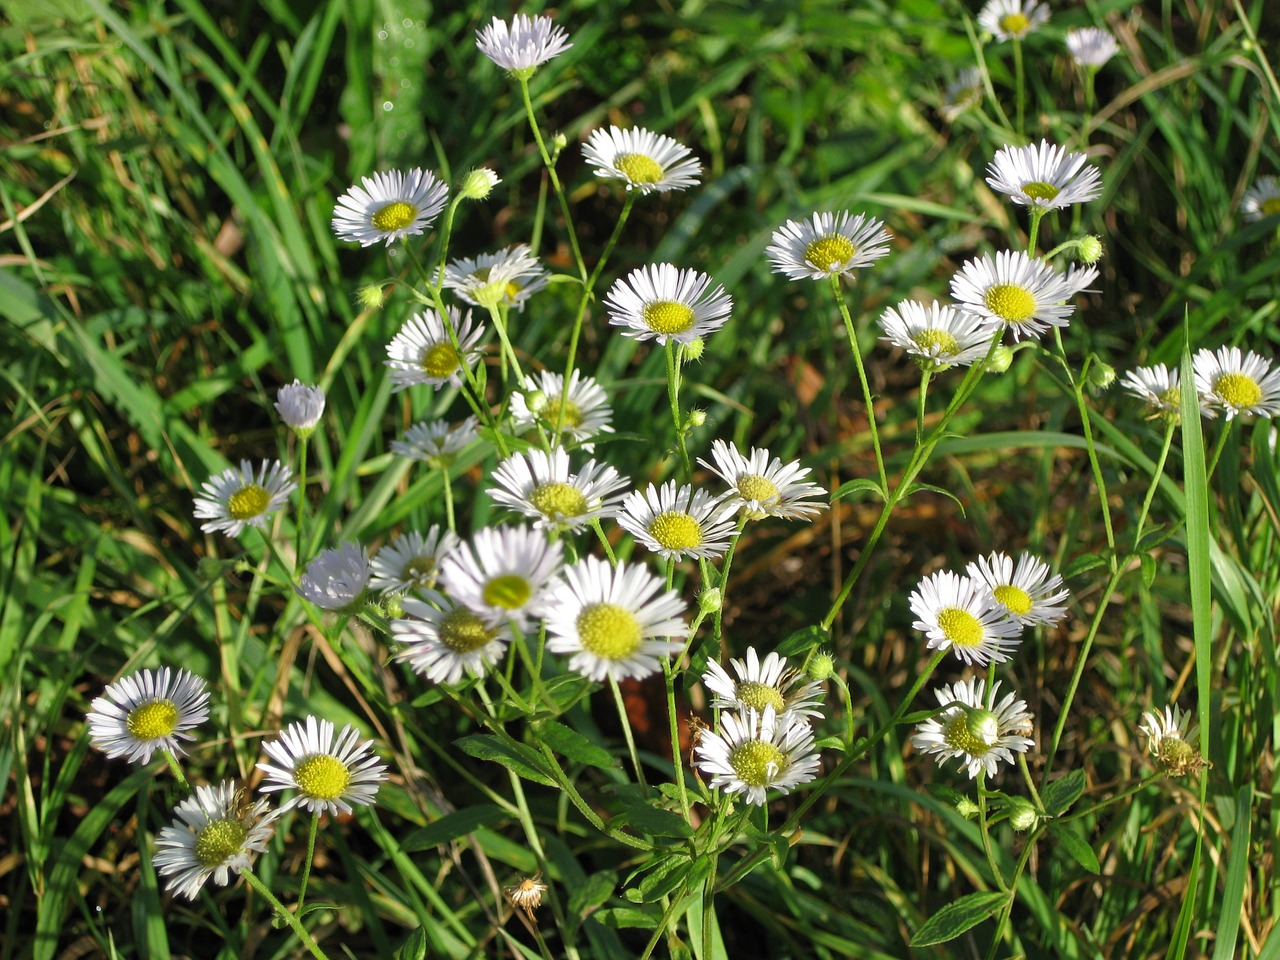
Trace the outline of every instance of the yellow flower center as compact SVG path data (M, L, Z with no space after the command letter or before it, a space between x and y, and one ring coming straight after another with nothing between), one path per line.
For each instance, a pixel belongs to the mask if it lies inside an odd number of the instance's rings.
M1032 181L1022 185L1022 192L1033 200L1053 200L1061 191L1050 183Z
M496 638L496 630L487 626L476 614L465 608L457 607L447 613L441 620L438 631L441 642L452 651L459 654L471 653L484 647Z
M779 488L769 479L760 475L744 474L737 480L737 489L741 497L749 501L757 501L763 504L767 504L778 499L780 495Z
M440 379L446 378L454 373L460 365L460 358L458 353L449 342L439 342L430 346L423 352L420 363L421 369L430 377Z
M179 716L179 712L175 703L167 699L155 699L132 708L126 718L125 724L129 733L135 738L142 741L148 741L169 736L173 733Z
M585 606L577 617L575 623L583 649L599 658L607 660L623 660L633 655L640 647L643 641L641 626L635 615L629 610L617 604L603 602Z
M1010 611L1019 616L1026 615L1031 609L1033 601L1031 597L1027 592L1012 584L1006 584L994 588L993 593L996 600L1002 604Z
M418 212L413 205L403 201L395 201L382 207L371 215L371 224L380 231L389 232L404 229L412 223Z
M532 595L532 586L525 578L514 574L496 576L485 584L482 594L484 602L489 606L510 610L520 609L527 604Z
M777 746L769 742L758 740L750 740L735 748L729 756L729 764L742 782L751 787L766 787L775 780L787 765L787 755Z
M1226 404L1237 409L1247 409L1259 403L1263 395L1262 390L1255 380L1243 373L1231 372L1220 375L1214 382L1213 391Z
M1155 751L1157 761L1165 771L1175 776L1182 776L1192 772L1200 766L1200 760L1191 744L1185 741L1178 734L1174 733L1161 738Z
M1180 387L1170 387L1162 393L1158 395L1157 399L1158 405L1175 410L1180 410L1181 406L1181 394Z
M241 851L247 836L247 831L239 821L231 819L219 819L211 821L198 832L194 847L195 857L202 867L213 868L221 865Z
M645 304L642 311L642 318L653 332L666 335L683 333L692 327L694 320L694 311L683 302L660 300Z
M547 518L554 519L579 517L586 513L589 507L587 499L582 492L572 485L564 482L552 482L537 486L529 495L529 502Z
M937 614L937 622L947 640L956 646L967 647L980 647L984 639L984 632L981 622L967 610L957 607L945 607Z
M998 22L1001 31L1010 36L1021 37L1028 29L1030 25L1029 19L1023 14L1019 12L1007 14L1001 17Z
M259 516L265 512L270 502L270 493L263 487L254 483L249 483L235 491L227 500L227 513L233 520L245 520Z
M984 756L998 740L999 736L998 720L994 714L984 709L964 709L945 724L943 736L944 742L951 747L976 757Z
M736 698L744 705L763 713L766 706L773 706L777 713L782 713L786 706L785 699L777 688L755 681L745 681L736 684L735 693Z
M561 402L564 402L563 425L565 429L575 429L581 426L583 422L583 415L579 406L571 400L564 401L561 395L551 395L544 397L536 408L531 401L530 408L546 423L553 426L560 415Z
M1021 323L1032 317L1036 309L1036 301L1034 295L1024 288L1014 285L994 285L985 292L984 300L987 307L1002 320L1009 323Z
M960 353L960 348L957 339L947 331L927 329L916 332L912 337L913 342L924 352L933 356L949 357Z
M655 517L648 526L648 533L664 548L670 550L687 550L700 546L703 541L701 525L688 513L677 511L668 511Z
M1280 214L1280 197L1271 197L1261 202L1260 207L1261 213L1265 216Z
M401 579L413 582L420 586L429 586L434 580L437 569L437 563L435 557L429 556L415 557L405 564L401 572Z
M849 261L856 254L856 246L843 234L831 234L813 240L805 247L805 261L823 271L828 271Z
M661 181L665 173L663 167L652 158L642 154L621 154L615 157L613 166L622 173L630 182L638 184L649 184Z
M340 798L347 789L351 780L351 774L347 767L338 759L328 754L314 754L304 758L294 766L294 780L303 794L312 799L331 801Z

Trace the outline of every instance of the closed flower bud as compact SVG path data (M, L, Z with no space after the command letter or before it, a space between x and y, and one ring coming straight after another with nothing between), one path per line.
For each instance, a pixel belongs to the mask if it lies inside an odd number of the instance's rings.
M459 194L462 198L480 200L487 198L494 187L501 181L495 172L486 168L478 168L469 172L463 179L459 188Z
M962 797L956 803L956 809L959 814L966 819L973 819L980 813L980 809L977 803L966 797Z
M1086 264L1094 264L1100 259L1103 253L1103 246L1100 239L1096 236L1086 236L1079 241L1078 251L1079 259Z
M1008 346L1000 345L995 348L986 364L987 371L996 374L1000 374L1006 372L1009 368L1012 362L1013 356L1013 351Z
M815 682L823 682L829 679L834 672L835 662L831 654L824 651L819 651L809 658L805 671L808 677Z
M1015 831L1024 832L1035 826L1039 818L1038 814L1031 802L1021 797L1010 797L1008 801L1009 822Z
M698 601L700 610L704 613L709 614L714 613L721 608L723 600L721 591L717 588L712 588L704 591L699 594Z
M379 309L385 302L385 297L382 286L378 284L367 284L360 288L357 295L357 300L360 306L366 309Z
M1088 386L1095 394L1099 394L1107 390L1114 382L1116 378L1115 369L1108 364L1096 359L1090 367L1087 377Z

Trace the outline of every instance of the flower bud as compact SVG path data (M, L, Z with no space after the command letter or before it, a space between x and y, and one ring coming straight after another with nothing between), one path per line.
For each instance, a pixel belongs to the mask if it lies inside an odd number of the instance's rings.
M696 337L683 345L682 355L685 362L691 362L699 360L703 354L705 349L705 340L701 337Z
M976 802L966 797L961 797L956 803L956 809L959 814L966 819L974 819L980 812L980 808Z
M1009 797L1007 803L1009 822L1015 831L1024 832L1035 826L1039 819L1039 815L1030 801L1021 797Z
M1080 240L1077 248L1079 259L1086 264L1094 264L1100 259L1103 253L1103 246L1100 239L1096 236L1086 236Z
M367 284L360 288L357 295L357 300L360 306L370 310L380 308L385 302L385 297L382 285L378 284Z
M723 596L721 590L717 588L711 588L700 593L698 597L699 608L705 614L711 614L720 610L723 602Z
M495 172L486 168L478 168L469 172L463 179L459 188L459 196L465 199L481 200L487 198L494 187L501 181Z
M996 347L986 364L987 371L994 374L1001 374L1007 371L1012 363L1013 353L1011 348L1001 344Z
M1113 367L1095 357L1094 362L1090 367L1087 377L1087 384L1093 393L1100 394L1108 389L1114 382L1116 378L1116 373Z
M703 426L706 420L706 411L701 409L693 409L688 413L686 422L689 429L696 428Z
M819 651L809 658L805 668L806 675L815 682L823 682L827 680L834 674L835 662L831 654L825 651Z

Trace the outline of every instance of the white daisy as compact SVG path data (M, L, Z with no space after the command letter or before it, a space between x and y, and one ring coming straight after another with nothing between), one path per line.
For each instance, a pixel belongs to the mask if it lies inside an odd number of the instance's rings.
M561 418L562 400L564 409L560 437L552 436L552 443L556 444L562 440L585 441L613 431L611 423L612 412L605 392L594 378L582 375L574 368L569 379L568 398L564 397L564 378L562 374L543 371L526 376L520 389L512 394L510 406L513 430L521 433L538 427L553 435L557 421ZM583 443L583 449L590 451L594 444Z
M1242 353L1238 347L1222 347L1215 352L1205 349L1199 350L1192 359L1197 390L1204 415L1213 417L1220 411L1228 421L1238 414L1251 414L1270 418L1280 412L1280 372L1265 358L1252 352Z
M940 114L946 122L953 123L962 114L980 103L984 92L980 70L974 66L960 71L952 82L945 88L943 104L939 109Z
M1012 331L1015 340L1040 335L1052 326L1065 327L1076 307L1070 301L1097 277L1097 269L1091 266L1077 270L1074 264L1063 276L1056 273L1051 266L1020 251L1000 251L992 258L988 256L966 262L950 283L952 296L966 310L1002 323Z
M764 250L774 272L784 274L791 280L811 279L818 280L839 274L851 274L854 269L867 266L889 254L890 235L882 221L859 214L851 218L848 212L832 213L814 213L811 220L797 221L789 220L772 234L772 244Z
M563 545L560 541L549 542L539 530L523 527L507 527L499 529L487 528L477 531L469 544L464 542L442 559L440 573L441 588L459 604L471 609L492 624L508 621L522 631L542 612L543 594L563 562Z
M267 799L249 802L232 781L224 781L217 786L198 785L194 794L175 807L176 820L158 833L153 863L169 890L190 900L195 899L203 885L212 877L216 885L225 886L231 882L231 873L238 874L250 867L253 855L265 851L273 833L276 814L269 813Z
M457 603L437 593L434 606L414 598L404 600L405 618L391 620L391 635L407 646L395 656L408 662L413 670L435 683L457 684L465 672L477 677L482 676L502 657L512 637L510 627L504 623L494 624L468 608Z
M986 181L994 190L1008 195L1015 204L1035 207L1042 210L1058 209L1097 198L1102 193L1101 177L1097 168L1088 164L1088 156L1082 153L1067 153L1065 149L1042 140L1039 145L1020 147L1005 146L998 151L988 167Z
M462 300L474 305L488 307L502 304L522 310L527 300L536 292L547 287L550 275L531 254L528 244L517 244L491 254L483 254L474 258L463 258L450 262L446 268L444 286L455 291Z
M1048 21L1050 14L1049 7L1034 0L989 0L980 12L978 19L979 25L998 40L1021 39Z
M767 789L774 788L785 794L816 777L821 761L816 751L812 729L807 721L795 714L779 716L772 706L766 706L762 713L752 709L736 714L721 714L719 733L704 733L695 749L696 765L699 771L712 777L710 787L723 789L730 794L741 794L746 804L764 805Z
M940 687L934 692L939 704L945 708L937 715L919 724L910 741L916 749L936 756L941 760L957 758L973 780L982 769L990 777L996 774L1001 761L1011 765L1016 762L1015 753L1024 753L1035 744L1030 735L1032 731L1032 717L1025 702L1010 694L995 702L1000 685L998 681L992 687L992 708L986 706L986 685L983 679L971 679Z
M1063 577L1052 573L1047 563L1029 554L1020 554L1015 567L1014 559L1005 554L996 552L968 564L966 571L969 577L985 583L1000 606L1013 618L1023 625L1041 624L1055 625L1068 611L1063 603L1071 594L1063 588Z
M723 710L755 710L762 713L767 708L772 708L782 720L793 714L805 717L822 717L821 706L825 698L821 685L808 679L802 671L787 668L787 659L772 651L761 662L754 647L748 647L745 661L731 658L730 663L738 678L734 679L719 663L710 662L702 678L703 685L714 695L710 706Z
M1114 37L1108 31L1097 28L1089 27L1067 30L1066 43L1070 56L1077 65L1088 68L1099 68L1118 52L1119 46Z
M655 339L664 346L670 339L685 344L723 327L732 309L732 301L719 283L711 290L711 277L694 270L682 270L664 263L639 268L615 282L605 299L610 324L623 328L623 335L639 340Z
M419 384L428 384L437 388L447 383L455 387L461 386L464 380L463 365L471 366L483 355L478 346L484 332L483 326L473 323L470 312L460 313L455 307L449 307L449 322L454 331L459 349L455 347L449 332L436 310L427 310L413 316L387 346L388 360L384 362L389 368L394 392Z
M615 567L591 555L566 569L548 596L544 614L547 632L547 651L570 655L569 669L595 681L644 677L660 669L661 659L680 652L682 643L668 638L685 638L690 630L682 617L686 606L678 595L640 565L621 562Z
M454 461L459 453L479 437L479 421L475 416L471 416L454 425L442 420L422 421L411 426L405 433L403 440L390 442L390 449L393 454L423 461L436 469L447 469Z
M534 520L537 528L578 530L595 520L616 515L624 496L621 491L629 485L629 479L620 476L612 466L591 460L575 473L571 471L568 452L557 447L549 453L535 449L515 454L499 464L492 474L494 486L488 493L493 501Z
M951 649L965 663L982 665L1009 660L1008 652L1018 646L1023 628L1021 623L1009 617L982 581L943 570L922 579L910 596L909 604L917 618L912 627L924 632L928 639L927 648Z
M1242 200L1241 209L1246 220L1259 220L1280 214L1280 178L1273 176L1262 176L1247 190Z
M209 521L201 525L201 531L208 532L221 531L232 537L238 536L249 526L265 529L269 515L282 508L297 485L288 466L276 461L263 461L256 474L250 461L242 459L239 468L231 467L205 482L194 502L194 517Z
M373 740L359 741L359 731L348 724L335 736L334 723L309 715L305 720L290 724L281 734L278 740L264 743L264 750L274 763L257 763L265 775L261 788L263 792L295 789L300 792L279 807L281 812L300 806L317 815L326 810L332 814L352 813L352 805L372 805L381 781L386 779L386 767L372 751Z
M683 189L697 185L701 169L700 161L692 156L689 149L672 138L640 128L623 129L612 127L594 130L582 150L586 161L596 167L597 177L624 180L627 190L638 190L643 194Z
M178 741L196 739L189 731L209 718L209 694L203 679L185 670L172 674L167 666L155 671L145 669L116 681L105 688L102 695L94 699L86 716L91 744L113 759L123 757L132 763L147 764L158 749L176 755L185 753Z
M1175 423L1180 421L1181 411L1180 371L1176 368L1168 369L1163 363L1150 367L1142 367L1126 372L1121 384L1123 388L1145 401L1151 416L1159 416Z
M297 594L322 609L332 611L350 610L361 600L372 573L367 550L357 543L345 542L338 548L322 551L309 562L295 589Z
M379 591L384 595L402 593L409 590L427 590L434 587L439 573L440 559L459 544L460 540L454 532L433 524L424 535L415 530L395 539L378 551L371 561L372 578L369 584L370 589Z
M366 247L382 239L388 245L400 237L422 234L444 207L448 188L430 172L415 168L406 172L392 170L361 179L362 186L354 186L338 199L331 226L339 239L355 241Z
M704 490L695 491L690 485L680 486L672 479L659 488L651 484L643 491L634 491L628 495L622 505L618 520L619 525L630 533L639 544L667 559L681 560L687 557L707 559L724 555L735 528L733 521L723 516L721 501Z
M275 406L285 424L293 430L303 436L309 436L319 422L325 408L326 400L325 393L320 387L302 384L300 380L295 379L291 384L283 386L278 390Z
M477 32L477 47L483 55L516 77L527 80L542 65L572 46L564 29L555 25L551 17L543 16L531 17L517 13L509 24L495 16L489 26Z
M1158 764L1168 773L1175 776L1182 776L1196 771L1207 764L1197 751L1198 727L1192 720L1192 714L1183 712L1176 706L1170 707L1166 706L1162 715L1159 711L1144 712L1139 730L1146 739L1148 751L1156 758Z
M740 512L749 519L756 520L771 516L787 519L807 519L829 505L808 498L825 496L826 491L819 485L803 480L812 471L796 462L786 464L763 448L752 448L746 457L734 447L722 440L715 440L712 446L714 465L700 458L698 462L719 475L731 488L720 500L728 512Z
M995 326L986 318L935 301L927 306L921 302L908 300L885 310L879 322L886 335L881 339L893 344L915 357L923 369L941 370L956 366L967 366L984 358L990 349L991 341L995 334Z

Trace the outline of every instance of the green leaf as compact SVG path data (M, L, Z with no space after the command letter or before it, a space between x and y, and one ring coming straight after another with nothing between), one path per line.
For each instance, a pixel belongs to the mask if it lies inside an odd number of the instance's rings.
M873 491L883 501L884 493L877 482L869 478L860 478L845 482L838 487L831 497L832 503L854 493L866 490Z
M1065 776L1050 783L1044 788L1042 799L1047 813L1051 816L1059 816L1073 805L1084 792L1087 782L1085 770L1076 768Z
M524 778L548 786L558 786L557 782L545 766L542 759L532 749L519 744L510 743L491 735L473 735L456 740L454 744L471 756L480 759L499 763Z
M395 960L424 960L426 954L427 940L424 930L420 927L411 932L395 955Z
M807 654L810 649L830 642L830 632L815 624L804 628L787 636L774 650L779 656L790 657L802 654Z
M1049 830L1071 857L1086 870L1094 874L1100 874L1101 870L1097 856L1088 843L1074 832L1069 824L1049 822Z
M622 906L610 908L604 908L593 913L592 919L608 927L617 929L630 928L653 929L658 925L659 917L655 915L636 908Z
M1140 557L1141 573L1142 581L1145 587L1150 588L1154 582L1157 572L1157 565L1154 557L1144 552Z
M980 892L964 896L943 907L923 924L910 941L910 946L925 946L946 942L953 939L992 915L1005 904L1008 898L1006 894L998 892Z
M692 836L693 832L689 824L682 816L671 811L655 808L644 802L639 802L627 806L622 814L612 820L614 825L625 823L630 825L637 831L654 836L662 837L687 838Z
M572 761L606 770L616 769L621 766L620 758L594 743L581 734L556 721L547 720L538 724L535 729L545 742L551 749Z
M1069 564L1062 574L1063 578L1068 580L1085 572L1106 565L1106 560L1099 554L1087 553L1079 556Z
M474 832L480 828L495 824L506 817L501 809L493 805L483 804L462 809L446 815L437 821L410 833L399 845L405 852L412 852L433 848Z
M923 483L913 483L907 489L904 495L904 499L913 495L918 492L923 491L933 492L949 498L958 505L962 516L965 516L965 508L963 502L950 492L943 488L934 485Z
M647 874L638 886L641 902L652 903L660 900L685 885L693 865L687 857L675 854L660 861L656 868Z
M610 871L601 871L590 875L582 882L574 887L568 901L568 911L571 916L581 918L594 908L604 903L613 892L617 884L617 875Z
M1212 960L1231 960L1235 956L1240 919L1242 914L1246 882L1251 866L1249 846L1251 829L1250 812L1252 797L1252 784L1245 784L1239 790L1236 801L1235 816L1235 827L1233 831L1221 909L1216 929L1215 945Z

